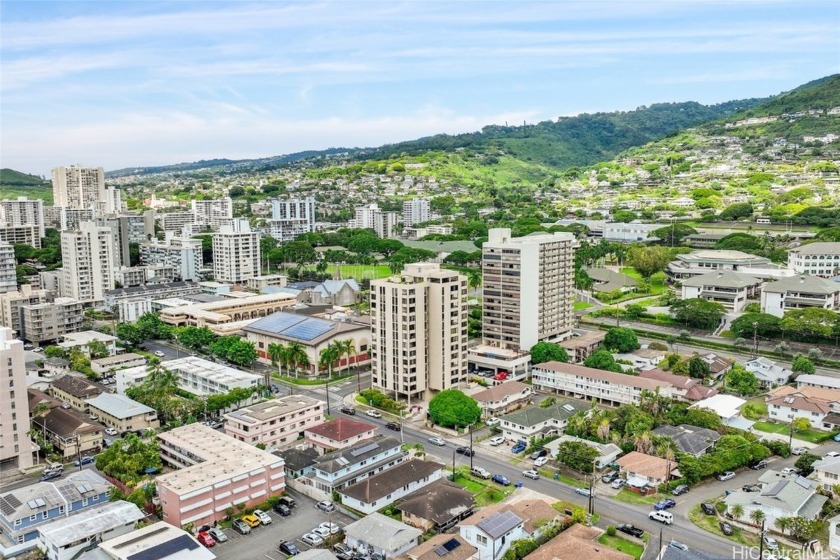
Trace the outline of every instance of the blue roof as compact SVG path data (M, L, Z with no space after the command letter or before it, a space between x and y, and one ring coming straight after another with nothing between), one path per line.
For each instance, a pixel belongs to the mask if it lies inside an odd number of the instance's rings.
M246 329L264 332L303 341L310 341L330 332L336 327L332 321L297 315L285 312L278 312L250 324Z

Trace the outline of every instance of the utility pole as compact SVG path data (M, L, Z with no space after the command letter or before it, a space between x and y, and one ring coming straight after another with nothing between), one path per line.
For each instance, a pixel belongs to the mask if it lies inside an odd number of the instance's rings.
M792 419L790 423L789 432L789 448L793 449L792 448L792 443L794 428L794 419Z
M765 522L763 519L762 522L760 537L760 547L759 558L763 558L764 557L763 552L764 541L765 529Z
M594 512L593 507L593 495L594 475L594 471L590 477L589 491L588 502L588 512L591 516Z
M456 452L457 451L453 450L452 457L452 480L454 483L456 476Z
M401 444L404 443L404 439L403 420L403 412L401 409L399 412L399 422L400 422L399 426L400 438Z
M80 437L78 433L74 435L76 435L77 457L79 464L79 471L82 471L83 469L81 453Z
M327 407L327 415L331 415L330 397L329 390L329 377L328 377L325 382L326 399Z
M473 447L473 425L471 424L469 425L470 445L470 468L472 471L473 465L473 458L474 454Z
M754 357L757 357L758 353L757 336L757 328L758 324L757 322L753 322L754 335L753 339L754 353Z

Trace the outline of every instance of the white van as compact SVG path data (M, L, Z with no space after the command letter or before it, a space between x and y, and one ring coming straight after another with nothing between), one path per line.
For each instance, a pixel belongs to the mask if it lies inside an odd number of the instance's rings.
M768 225L772 224L771 223L771 220L768 218L758 218L756 221L757 224Z
M669 512L663 511L653 511L649 513L649 518L656 521L663 523L667 525L671 525L673 521L673 514Z

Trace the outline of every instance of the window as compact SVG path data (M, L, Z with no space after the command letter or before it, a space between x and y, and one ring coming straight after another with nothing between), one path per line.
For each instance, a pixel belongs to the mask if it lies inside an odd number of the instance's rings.
M34 515L30 515L29 520L31 521L35 521L37 518L37 514L32 514Z
M482 535L477 535L477 542L480 544L485 545L488 543L488 539Z
M44 511L43 513L42 511L42 519L47 519L48 515L48 511Z

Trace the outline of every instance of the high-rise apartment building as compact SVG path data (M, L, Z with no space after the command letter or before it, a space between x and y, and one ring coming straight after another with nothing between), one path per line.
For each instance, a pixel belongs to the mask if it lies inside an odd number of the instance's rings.
M140 261L143 266L164 265L172 267L175 271L175 279L183 281L199 281L203 263L202 241L198 239L193 239L186 236L176 236L172 231L167 231L165 241L154 240L140 244Z
M28 434L30 428L25 361L23 343L19 340L15 340L11 328L2 327L0 331L0 370L3 380L0 384L0 427L0 463L17 459L17 468L23 469L33 466L33 454L35 450Z
M214 234L212 242L214 279L219 282L244 283L249 279L261 275L260 264L260 234L252 231L247 220L234 220L232 226L223 226L218 233Z
M108 214L96 218L95 222L98 226L109 227L113 233L117 250L117 259L120 266L131 267L130 256L130 243L141 243L147 240L147 236L154 234L154 230L147 231L144 216L137 214L126 214L120 215Z
M315 231L315 200L312 196L304 199L293 199L287 200L275 199L271 200L271 219L268 224L268 235L282 242L292 241L299 235Z
M355 217L350 222L349 227L353 229L371 229L375 231L378 237L383 238L393 237L398 219L398 213L394 212L381 210L377 204L373 203L355 208Z
M403 203L403 223L405 227L410 227L416 224L424 223L430 221L430 203L428 199L420 198L408 200Z
M13 246L4 242L0 242L0 293L5 293L17 291L16 261Z
M12 245L19 243L29 245L36 248L41 248L41 237L38 225L19 225L17 226L0 226L0 241L8 243Z
M69 167L57 167L52 170L53 197L55 206L76 209L99 209L99 204L107 200L104 178L104 171L102 167L90 168L75 166Z
M204 226L209 226L215 229L230 223L233 217L233 209L231 197L224 197L226 198L207 200L192 200L192 212L195 217L195 223Z
M371 322L372 378L374 387L403 398L424 398L431 392L454 388L467 379L467 278L456 272L440 268L438 263L417 263L407 265L400 276L371 282Z
M512 239L510 229L498 228L489 230L489 238L482 247L483 303L482 327L484 344L517 351L527 351L540 340L563 340L570 336L574 321L573 309L574 295L574 253L577 243L573 234L565 232L535 234Z
M19 197L15 199L0 200L0 225L7 226L37 226L38 230L38 234L41 238L45 236L44 208L42 200L30 200L26 197Z
M106 290L114 289L114 271L118 264L118 251L111 228L99 226L91 222L82 222L78 231L62 232L61 237L62 263L63 261L61 295L87 303L102 304Z

